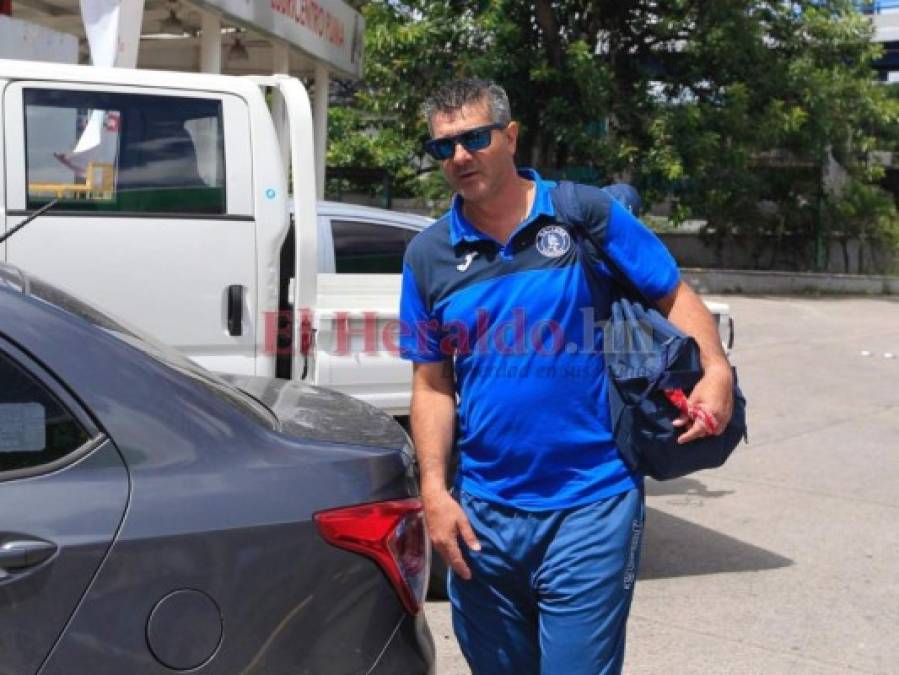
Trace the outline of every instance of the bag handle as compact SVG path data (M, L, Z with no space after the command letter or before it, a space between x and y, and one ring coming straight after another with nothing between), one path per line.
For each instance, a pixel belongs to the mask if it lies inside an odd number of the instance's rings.
M604 249L602 245L584 223L575 184L571 181L560 181L558 196L556 203L557 214L571 229L577 244L582 265L585 269L592 294L597 298L596 285L603 284L599 274L590 262L591 256L584 242L589 241L598 259L604 263L611 273L615 282L624 289L628 296L642 303L645 307L657 310L664 315L656 303L648 298L634 283Z

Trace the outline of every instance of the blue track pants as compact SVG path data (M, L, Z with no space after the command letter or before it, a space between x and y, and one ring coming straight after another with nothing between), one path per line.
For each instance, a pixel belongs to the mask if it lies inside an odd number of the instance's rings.
M482 546L480 553L463 549L473 577L467 581L450 572L449 591L456 637L474 675L595 675L621 672L625 645L625 630L639 562L645 511L642 487L567 511L525 512L486 501L462 492L459 500Z

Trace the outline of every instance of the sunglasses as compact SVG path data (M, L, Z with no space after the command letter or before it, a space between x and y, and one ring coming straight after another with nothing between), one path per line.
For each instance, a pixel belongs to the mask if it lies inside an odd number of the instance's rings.
M424 150L436 160L441 161L451 158L454 154L456 144L461 144L466 151L472 152L485 149L490 145L492 138L492 130L503 130L507 125L495 124L474 128L453 136L431 139L424 142Z

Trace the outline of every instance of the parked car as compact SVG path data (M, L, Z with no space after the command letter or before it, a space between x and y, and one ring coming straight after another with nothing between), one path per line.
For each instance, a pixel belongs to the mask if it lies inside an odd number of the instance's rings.
M318 241L319 224L310 104L303 83L289 76L245 77L0 60L0 232L12 229L46 205L52 207L7 245L0 243L0 261L12 263L126 319L212 371L291 379L343 391L396 415L407 415L411 388L410 367L385 347L374 354L334 353L333 314L343 312L354 330L364 325L366 311L377 313L380 328L397 318L400 275L331 274L317 265L324 252ZM88 118L103 121L103 133L92 141L84 131ZM273 330L283 318L285 331ZM271 105L285 114L272 116Z
M347 396L294 382L235 375L227 382L66 293L5 264L0 268L0 671L17 675L170 673L174 670L220 674L339 673L434 673L434 645L422 609L430 556L407 435L387 414Z
M347 203L330 201L318 201L317 208L319 227L319 268L322 272L342 274L401 274L403 257L406 248L413 237L432 223L434 219L415 214Z
M419 215L339 202L319 201L317 207L319 226L319 269L323 272L342 274L401 274L404 250L412 237L432 223L433 219ZM705 304L716 320L723 348L729 353L735 343L734 324L728 303L706 300ZM639 195L628 184L614 184L606 188L611 195L638 213L640 207ZM363 281L358 292L362 292ZM290 245L285 250L293 250Z

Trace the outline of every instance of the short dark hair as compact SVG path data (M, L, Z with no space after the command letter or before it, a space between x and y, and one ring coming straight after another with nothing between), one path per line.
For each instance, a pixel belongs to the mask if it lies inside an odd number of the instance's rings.
M456 111L466 105L486 100L492 122L506 126L511 122L511 113L508 97L504 89L493 81L476 78L464 78L451 81L441 86L426 99L422 108L429 127L434 114L439 112L445 113Z

